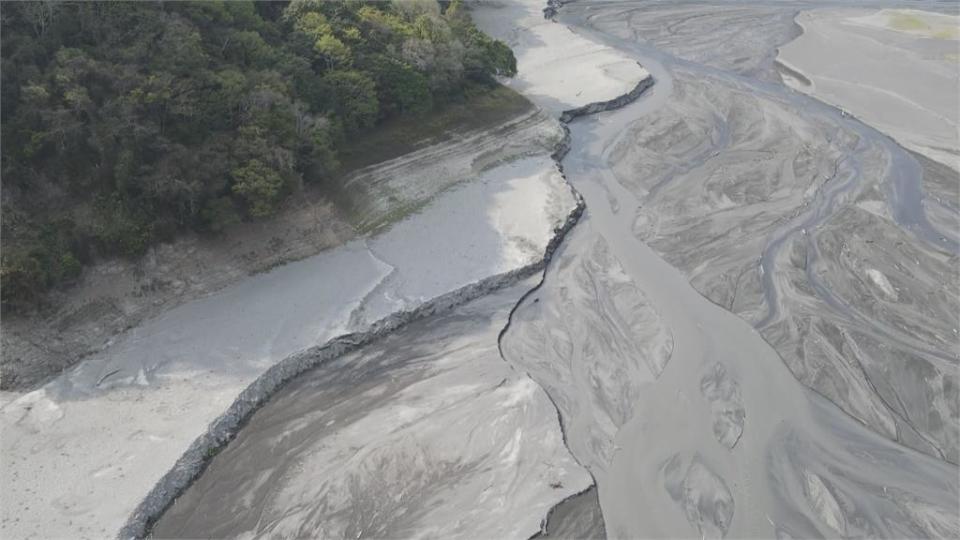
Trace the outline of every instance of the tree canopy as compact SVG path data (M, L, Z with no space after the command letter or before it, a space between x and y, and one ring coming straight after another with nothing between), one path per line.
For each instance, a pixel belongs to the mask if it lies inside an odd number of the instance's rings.
M2 32L2 149L3 206L2 301L7 307L31 302L47 288L76 277L84 264L102 255L135 255L183 230L220 230L234 222L267 217L304 184L328 181L338 170L338 152L350 146L350 139L396 115L419 114L462 96L469 89L494 83L495 77L516 74L515 58L508 47L477 30L457 0L442 5L432 0L404 0L399 2L298 0L291 2L5 2L0 5Z

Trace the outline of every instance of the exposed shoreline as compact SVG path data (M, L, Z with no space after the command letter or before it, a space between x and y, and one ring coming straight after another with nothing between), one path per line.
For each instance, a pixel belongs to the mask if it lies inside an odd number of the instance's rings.
M562 225L576 202L549 156L564 133L555 119L530 104L531 112L478 136L473 132L387 162L384 166L364 169L358 184L399 204L429 198L420 210L377 234L240 281L221 291L175 307L122 335L106 350L79 363L35 391L3 394L3 477L7 496L23 505L20 511L4 506L3 535L100 536L116 534L142 499L257 377L277 361L327 342L332 337L362 330L392 313L415 310L422 302L505 272L525 270L539 259L555 228Z
M4 314L2 358L0 362L0 384L3 392L18 393L36 390L78 364L100 352L132 330L181 305L216 294L245 279L310 258L356 240L376 236L377 232L423 207L423 200L404 200L385 206L379 192L363 185L386 175L398 176L415 160L423 165L425 179L434 177L431 161L446 160L458 151L489 147L509 138L522 139L528 147L529 133L542 118L535 105L503 85L494 92L496 96L511 94L510 111L492 115L489 103L481 102L482 118L464 124L461 111L452 112L454 124L427 139L411 141L415 148L398 156L390 154L395 148L370 147L381 152L374 163L355 163L356 167L342 171L329 187L305 186L300 196L284 202L279 213L270 219L236 224L219 234L186 233L168 243L157 244L137 259L112 258L88 266L75 284L47 292L48 306L29 313ZM519 101L526 105L518 114ZM417 187L428 194L431 188ZM523 154L523 148L510 155Z
M436 194L429 204L377 235L236 283L220 292L166 311L117 339L108 349L84 360L39 389L25 394L4 393L5 465L2 471L10 496L22 501L23 513L4 515L4 535L109 535L135 522L136 511L154 512L174 495L159 493L175 485L186 485L230 432L290 375L358 344L328 341L334 336L369 339L407 321L465 301L544 267L543 252L576 211L577 201L550 154L561 157L567 143L552 101L540 107L517 135L495 130L480 144L457 137L433 156L408 156L389 162L358 184L401 203ZM591 42L571 44L596 59L616 65L614 76L575 87L564 86L571 100L564 109L632 91L647 74L633 62L605 51ZM562 491L541 493L544 509L589 479L577 472L579 480ZM572 43L564 30L546 20L549 37ZM146 512L134 527L146 532ZM68 457L52 449L69 447ZM550 428L560 443L559 427Z
M243 426L247 419L286 383L308 370L367 344L412 322L430 316L440 314L464 303L516 283L539 272L543 275L554 253L566 235L576 224L585 209L584 201L568 183L577 203L562 226L555 231L540 261L514 271L490 277L427 302L414 310L396 313L378 321L367 331L335 337L324 344L282 360L251 383L224 414L212 424L208 432L197 439L137 508L118 534L119 538L141 538L149 534L150 526L200 474L219 449L226 445ZM569 131L565 124L580 116L618 108L636 99L653 84L652 76L643 79L628 93L609 101L595 103L562 113L561 120L566 134L551 156L562 173L562 159L569 150ZM521 299L534 292L535 288L527 292ZM509 322L501 332L501 337L509 326Z

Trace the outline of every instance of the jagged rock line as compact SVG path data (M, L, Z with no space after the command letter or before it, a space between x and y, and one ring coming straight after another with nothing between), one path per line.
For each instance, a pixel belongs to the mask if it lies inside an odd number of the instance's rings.
M593 103L562 112L559 119L565 134L551 156L576 200L576 205L561 226L555 229L542 257L539 261L511 271L486 278L435 298L412 310L396 312L375 322L367 331L350 333L332 338L325 343L291 355L271 367L250 384L221 416L211 423L206 433L198 437L137 507L117 535L120 539L143 538L148 535L153 524L164 512L202 473L210 462L235 436L254 413L285 385L301 374L381 338L417 320L444 313L465 303L514 284L540 272L540 282L524 294L511 310L506 324L498 336L498 352L505 361L501 345L502 339L509 327L513 314L525 298L540 288L545 280L547 265L567 234L575 226L585 209L584 199L567 180L563 171L562 160L570 150L571 138L567 124L577 117L620 108L635 100L654 84L653 76L642 79L631 91L611 100ZM561 414L552 397L544 391L556 410L564 443L568 447ZM541 533L545 531L547 521L557 505L553 506L541 523ZM562 502L583 492L565 498Z
M564 132L564 138L558 143L556 151L550 156L555 160L558 170L577 200L577 208L571 213L571 217L575 215L574 226L586 208L585 200L567 179L563 169L562 160L571 150L571 137L568 123L579 117L619 109L636 100L655 83L652 75L649 75L628 92L610 100L592 103L562 112L559 118ZM556 411L563 443L572 457L591 477L592 484L583 490L572 494L553 505L541 521L541 529L529 539L546 537L549 519L561 504L586 492L597 487L597 483L592 471L585 467L569 447L563 416L553 397L527 371L522 372L542 389ZM497 345L500 357L509 364L514 365L507 360L502 347L502 340L511 326L515 312L526 299L541 288L545 281L547 270L554 254L566 235L555 234L546 248L543 260L543 269L540 281L536 285L521 296L509 312L506 323L498 334ZM545 18L554 21L553 17L562 3L558 0L548 0L548 7L543 10ZM602 522L602 507L600 513Z
M544 258L515 270L488 277L437 297L412 310L396 312L372 324L368 330L337 336L320 345L295 353L272 366L249 385L222 415L212 422L206 433L198 437L178 460L170 471L166 473L134 511L118 534L118 538L142 538L149 534L151 526L163 513L200 475L212 459L243 427L251 416L287 383L308 370L313 369L396 331L412 322L447 312L465 303L510 286L534 275L544 267ZM582 201L578 201L578 205L568 216L563 225L555 229L547 250L554 250L559 241L572 227L583 210Z
M136 508L118 534L119 539L143 538L148 535L153 524L163 513L200 475L217 453L231 441L254 413L285 385L308 370L318 367L398 330L408 324L428 317L445 313L465 303L515 284L542 271L545 266L545 258L511 271L488 277L437 297L412 310L396 312L373 323L368 330L337 336L322 344L291 355L272 366L250 384L221 416L211 423L206 433L199 436ZM583 211L583 204L581 199L562 225L554 230L554 236L548 245L548 250L555 249L559 242L572 228Z

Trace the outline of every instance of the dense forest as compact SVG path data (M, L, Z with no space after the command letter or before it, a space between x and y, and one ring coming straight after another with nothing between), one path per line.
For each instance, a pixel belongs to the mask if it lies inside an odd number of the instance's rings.
M308 184L328 181L337 173L338 155L356 139L390 117L419 114L492 86L497 76L511 76L517 71L511 49L477 30L458 1L303 1L285 2L2 2L2 25L2 302L6 308L30 305L50 287L76 278L86 263L103 256L141 254L153 243L170 239L183 230L218 231L232 223L271 216L282 201Z

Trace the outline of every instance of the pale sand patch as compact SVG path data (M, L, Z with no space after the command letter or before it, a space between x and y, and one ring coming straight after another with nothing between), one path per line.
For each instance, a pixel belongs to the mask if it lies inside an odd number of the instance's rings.
M786 77L787 84L843 109L890 135L906 147L958 170L960 150L960 114L957 97L960 92L960 65L956 60L959 17L915 10L817 9L803 12L795 19L804 31L800 37L780 49L778 60L809 79L813 84L805 85Z
M542 107L557 112L596 102L608 101L628 92L650 74L633 59L618 51L585 38L573 32L566 26L544 18L543 11L545 3L539 0L509 0L479 4L473 7L472 16L479 27L488 34L509 44L517 57L518 75L505 83Z
M454 290L476 281L534 263L541 258L554 229L562 224L575 203L573 194L548 155L516 160L485 172L477 180L453 187L416 216L393 225L389 232L369 240L368 247L376 257L396 270L386 277L364 300L351 316L349 330L360 330L395 311L410 309L442 292Z
M882 290L884 294L892 299L896 300L898 296L890 282L884 274L878 270L871 268L866 270L868 276L871 282Z

